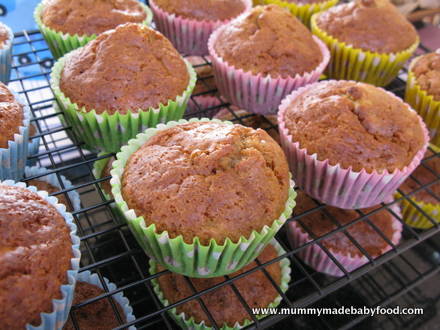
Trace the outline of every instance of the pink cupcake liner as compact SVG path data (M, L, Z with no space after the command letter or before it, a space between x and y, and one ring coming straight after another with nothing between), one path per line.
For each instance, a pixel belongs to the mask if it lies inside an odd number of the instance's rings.
M345 276L344 272L336 265L329 256L318 244L314 243L300 250L296 255L305 263L312 268L319 272L338 277ZM340 264L344 267L347 272L351 272L364 265L369 262L368 258L364 255L360 256L354 256L349 253L346 254L332 250L331 248L326 248ZM312 239L295 220L288 224L288 236L290 243L293 248L298 248L313 240ZM400 241L402 234L402 223L396 219L393 215L393 222L392 226L394 230L391 242L396 246ZM400 218L402 218L399 207L394 203L390 208ZM383 249L379 256L370 256L374 259L387 252L393 248L388 244L387 247Z
M401 170L397 169L391 173L385 170L381 173L374 171L369 174L364 168L360 172L354 171L351 167L344 169L339 164L331 165L328 160L318 160L316 154L310 155L305 148L301 148L298 142L294 142L285 125L284 116L287 108L296 97L310 89L314 88L317 84L312 84L297 90L283 100L279 108L278 117L279 128L281 144L288 160L294 180L307 194L320 201L329 205L345 209L354 209L365 208L380 204L388 197L392 195L397 189L415 169L419 164L425 153L429 142L429 136L426 126L420 116L417 116L423 129L425 140L423 148L419 150L410 164ZM400 99L392 93L386 92L391 96ZM410 111L414 111L410 106L405 103Z
M210 36L214 30L230 21L231 20L219 21L201 21L179 17L174 14L169 13L163 10L156 4L154 0L150 0L149 4L154 14L153 16L157 29L168 38L179 52L188 55L195 55L199 56L208 55L208 48L207 44ZM252 7L252 0L242 0L245 4L245 12L249 11Z
M323 59L316 69L310 72L301 75L297 74L295 77L281 78L271 78L270 75L254 74L238 69L224 61L216 52L214 46L220 33L226 26L216 30L211 36L208 43L209 52L212 58L212 62L215 80L220 94L226 98L232 104L253 113L264 115L276 114L278 108L282 100L290 93L298 88L317 81L325 69L330 59L330 53L327 47L320 39L315 36L312 37L318 45L322 54Z

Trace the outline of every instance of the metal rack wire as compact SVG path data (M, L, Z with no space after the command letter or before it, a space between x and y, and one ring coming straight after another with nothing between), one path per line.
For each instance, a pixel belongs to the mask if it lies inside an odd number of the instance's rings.
M105 289L104 294L72 307L71 315L74 326L78 328L75 313L86 305L101 299L107 299L116 293L123 291L130 301L136 317L135 322L125 323L111 299L113 309L122 329L134 325L140 329L173 329L177 327L166 311L192 299L197 299L213 324L215 322L200 297L209 292L225 285L232 285L238 279L284 258L290 258L293 274L288 291L284 294L270 277L272 283L283 298L282 307L337 306L346 301L367 306L388 305L405 295L417 295L415 287L440 273L440 258L431 260L428 256L440 255L440 246L434 240L439 238L440 226L426 214L433 224L433 228L423 231L412 229L403 222L403 238L399 246L394 246L367 217L384 209L392 213L390 206L403 198L413 203L408 197L439 182L439 173L434 172L436 179L399 199L367 214L360 212L356 220L344 225L329 214L329 219L335 223L336 229L296 249L290 248L284 228L277 234L276 239L287 252L283 255L266 263L257 262L258 266L239 276L230 276L216 286L200 292L167 307L162 306L151 287L151 280L167 273L168 270L152 276L148 273L148 258L137 244L127 227L118 217L110 206L112 202L105 199L99 184L111 178L107 177L97 179L92 172L94 162L113 155L98 156L84 149L81 140L64 121L63 114L53 108L54 98L49 86L48 49L39 31L25 31L16 34L13 73L10 86L24 97L29 104L34 116L32 122L37 128L37 137L41 138L40 151L29 161L48 168L59 177L64 174L75 186L67 190L60 179L61 190L53 195L64 194L70 203L66 192L75 189L80 193L83 208L73 212L81 240L82 259L80 271L89 270L98 274ZM199 91L191 97L191 106L184 117L211 117L220 109L227 109L236 123L244 123L256 115L239 113L217 96L217 92L212 85L212 76L209 72L210 63L208 58L199 58L195 68L206 73L199 80ZM252 327L264 328L276 325L277 329L299 326L306 328L346 329L372 320L361 316L338 319L301 316L274 315L258 320L250 314L250 318L254 320ZM322 243L323 240L340 232L345 233L350 240L370 260L366 265L350 273L345 270ZM366 221L392 246L391 251L374 260L346 230L360 221ZM340 278L334 278L318 273L301 262L297 255L299 251L314 243L319 244L346 275ZM387 88L399 96L403 95L405 72ZM315 207L302 214L295 214L289 221L299 221L309 214L323 210L324 206L318 202ZM277 128L271 120L261 117L260 121L266 130L275 135ZM207 95L216 97L217 102L206 107L200 98ZM102 279L103 275L116 284L118 289L110 292ZM394 318L389 324L396 327L403 324ZM421 255L416 251L422 248L431 250ZM357 302L347 298L347 293L358 298ZM240 297L246 311L251 312L245 301ZM27 73L31 67L39 73ZM386 319L381 323L375 319L376 324L388 324ZM429 168L425 158L423 166ZM419 51L429 51L422 46ZM28 177L26 181L39 177ZM440 197L431 192L436 199ZM387 281L395 286L386 285ZM24 56L28 61L21 61Z

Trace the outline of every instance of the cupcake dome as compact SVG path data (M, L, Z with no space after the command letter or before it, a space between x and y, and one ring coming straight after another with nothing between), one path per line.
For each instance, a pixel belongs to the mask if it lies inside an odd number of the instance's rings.
M60 188L53 185L45 181L37 179L33 179L25 182L29 186L34 186L39 190L47 191L50 194L52 194L60 191ZM59 203L65 205L67 209L69 208L69 204L68 203L65 194L61 194L56 196L58 200Z
M359 48L366 51L381 53L395 53L403 51L407 49L417 41L417 32L411 23L387 0L356 0L356 1L334 7L318 15L316 21L318 27L333 37L355 48Z
M417 83L424 92L425 90L428 95L432 95L434 100L440 102L440 52L435 53L431 53L423 55L417 58L411 67L411 70L414 75L416 79Z
M146 109L164 104L182 94L188 86L189 78L188 70L184 61L171 44L163 35L147 27L136 24L124 24L115 29L102 34L96 39L76 51L66 59L60 81L60 89L70 100L87 111L94 109L98 114L106 111L111 114L116 112L125 113L130 110L136 112L140 109Z
M114 28L121 24L128 23L141 23L147 18L147 14L138 0L108 0L104 1L100 0L46 0L41 14L41 19L42 23L53 30L71 35L97 35Z
M349 81L326 81L318 84L312 89L299 95L286 109L284 116L285 126L294 141L298 142L301 148L306 149L310 155L316 154L318 160L328 160L331 165L339 164L343 168L350 168L358 172L364 169L368 172L375 171L379 172L387 171L391 173L396 169L402 169L408 165L425 144L425 140L423 128L416 113L409 110L406 104L379 88L366 84Z
M242 326L246 320L250 318L246 310L234 292L231 286L227 285L202 296L203 301L219 327L223 329L222 326L234 327L238 324ZM263 308L267 307L276 300L279 295L277 291L263 271L258 270L234 282L234 284L251 308ZM158 283L158 288L162 295L162 299L166 299L170 305L192 295L193 291L183 276L175 273L171 273L161 276L157 279ZM176 309L176 315L183 315L187 322L190 318L196 324L203 322L208 327L212 327L213 325L201 307L197 300L192 300L184 304L180 305ZM225 277L217 277L206 279L191 278L190 280L198 292L214 286L224 281ZM279 287L282 283L282 265L278 262L264 268ZM265 263L279 256L277 251L273 245L269 244L262 252L258 258L261 263ZM230 275L237 276L257 266L254 261L237 272ZM164 270L163 266L158 265L155 271L159 272Z
M124 169L121 192L130 209L143 216L148 225L154 223L158 232L167 231L170 238L182 235L185 243L191 243L197 237L203 245L208 245L212 239L221 244L228 238L236 243L241 237L249 237L253 230L259 231L265 226L271 226L284 210L289 191L289 174L286 160L281 149L265 131L217 122L195 122L176 126L160 131L131 155Z
M27 323L37 326L41 323L41 312L51 313L53 309L52 300L62 298L61 286L68 283L67 272L71 268L72 250L72 241L69 228L65 220L55 207L35 192L20 187L0 185L0 234L2 245L0 256L0 316L2 327L10 329L24 328Z
M15 97L8 88L7 86L0 82L0 133L0 148L8 148L8 142L14 140L14 134L19 134L19 128L23 125L24 115L23 107L21 103L17 101Z
M308 30L299 20L292 16L285 10L275 5L254 7L252 11L231 23L218 34L214 47L217 55L230 65L247 72L274 77L293 77L312 71L319 65L323 58L319 47Z
M246 8L245 1L241 0L224 0L220 1L216 0L154 0L155 4L163 10L170 14L173 14L179 17L203 21L223 21L228 20L237 16L244 12Z

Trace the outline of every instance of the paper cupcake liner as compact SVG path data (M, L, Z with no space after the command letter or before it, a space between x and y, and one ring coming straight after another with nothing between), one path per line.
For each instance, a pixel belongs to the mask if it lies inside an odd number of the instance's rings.
M401 203L403 219L404 219L405 223L412 227L419 229L428 229L434 226L432 222L418 210L406 199L402 199ZM440 223L440 204L434 204L428 203L418 200L413 197L410 197L411 200L426 213L432 217L437 223ZM397 192L396 197L397 199L403 196Z
M345 209L367 208L384 202L386 198L394 194L397 189L420 163L427 149L429 141L428 133L422 119L418 117L425 136L425 145L414 157L410 164L401 170L397 169L391 173L385 170L381 173L374 171L370 174L364 169L358 172L348 168L342 168L340 164L331 165L328 160L321 161L316 154L310 155L305 148L301 148L298 142L294 142L286 126L284 119L286 110L293 100L303 93L316 87L318 83L306 86L294 92L283 100L278 115L278 119L281 144L288 160L291 172L297 185L303 189L307 194L320 201L329 205ZM386 92L391 96L398 99L394 94ZM407 104L409 111L413 111Z
M33 166L36 164L37 160L36 158L29 158L39 153L40 140L41 140L40 136L33 138L30 136L29 137L28 150L28 156L27 163L26 161L27 166ZM36 132L37 136L39 133L37 130ZM31 122L29 126L33 125ZM36 127L35 124L34 127ZM29 130L29 136L30 132Z
M177 50L182 54L198 56L208 55L209 53L207 43L212 32L222 25L226 24L231 20L219 21L200 21L193 19L179 17L174 14L169 13L163 10L156 4L154 0L150 0L149 3L154 14L154 19L157 29L169 39ZM242 13L249 11L252 7L252 0L242 0L245 4L245 11Z
M220 27L210 37L208 45L210 54L212 57L212 63L216 84L221 95L225 97L229 102L238 107L247 111L263 115L275 114L280 104L284 97L296 89L303 86L317 81L327 65L330 59L330 53L324 43L315 36L312 36L320 49L323 57L322 61L315 70L301 75L297 74L295 77L281 78L272 78L268 75L264 75L260 74L256 75L250 72L245 72L241 69L236 68L225 61L217 54L214 47L220 34L224 27Z
M125 297L121 291L111 296L112 299L118 303L122 310L124 314L126 323L131 322L135 320L135 316L133 314L133 309L130 305L129 299ZM84 282L98 287L102 290L104 290L103 286L100 280L98 275L89 271L85 271L78 274L77 282ZM117 290L117 286L113 283L108 280L107 278L103 277L109 291L111 292ZM130 330L134 330L136 329L133 325L127 328Z
M13 43L14 35L12 31L9 27L4 24L3 25L7 30L9 35L8 39L0 50L0 81L6 84L8 84L8 83L10 79L11 68L12 58L12 47Z
M300 19L303 24L310 28L310 22L312 15L319 12L324 11L334 6L338 3L338 0L334 0L324 1L317 3L307 3L303 4L278 0L262 0L263 3L267 5L271 4L275 4L282 7L286 8L295 16Z
M167 311L173 319L182 329L203 330L210 330L215 328L205 325L204 321L197 323L193 316L189 317L183 312L178 315L176 307ZM291 274L290 262L287 257L280 261L281 269L281 280L280 287L282 292L285 293L288 289L288 285L291 279L290 272ZM159 299L164 306L168 306L170 303L165 297L160 287L157 279L150 280L152 281L153 289ZM240 323L236 323L233 328L226 325L219 325L221 330L225 330L240 329L248 326L253 323L251 319L245 319ZM274 239L269 242L274 246L277 251L279 256L283 255L285 252L275 239ZM149 271L151 275L156 274L157 264L154 260L150 259L149 263L150 265ZM278 296L272 303L267 306L267 308L274 308L278 306L282 300L282 296ZM268 315L255 315L258 320Z
M72 204L74 212L81 210L81 202L79 194L76 190L70 190L67 194ZM57 176L55 173L53 173L48 175L41 177L36 178L36 180L46 182L53 186L58 187L61 191L62 188ZM25 167L25 173L26 177L31 177L48 173L49 171L48 169L41 167L33 166L35 167ZM64 176L60 174L60 178L64 185L64 189L68 189L73 188L72 183Z
M78 273L81 254L79 249L80 245L80 240L76 233L76 225L74 224L72 215L66 211L65 205L58 204L58 200L54 197L49 197L47 192L43 191L38 191L34 186L26 187L25 183L20 182L16 183L11 180L0 182L1 185L21 187L37 193L49 203L54 206L61 215L62 215L70 229L70 235L72 242L72 249L71 268L67 272L67 284L62 285L60 289L62 293L62 299L52 299L52 313L41 313L41 324L38 326L34 326L30 324L25 325L27 330L38 330L61 329L68 317L70 309L72 304L76 281Z
M417 82L416 78L411 70L418 58L415 58L411 63L408 73L405 97L405 101L411 105L419 114L422 117L428 128L430 133L432 143L440 147L440 101L436 101L433 96L428 94Z
M65 33L56 31L46 26L42 23L41 16L45 2L44 0L35 8L34 14L34 18L38 26L38 27L47 43L54 58L57 59L61 58L62 56L71 51L85 45L90 41L96 38L98 36L96 34L90 35L86 35L80 36L76 34L72 35ZM141 23L147 26L151 24L153 15L149 7L144 4L140 2L139 3L145 11L147 15L146 19Z
M222 122L218 120L200 119L194 119L188 121L184 120L170 122L164 125L159 125L157 129L148 129L129 142L128 146L124 146L117 155L117 159L113 164L111 175L112 192L118 207L124 215L130 228L139 244L148 255L172 271L186 276L203 278L220 276L235 272L255 259L290 216L295 203L296 192L292 189L294 185L292 181L285 209L278 219L274 220L271 226L265 226L258 232L254 230L248 237L242 237L236 242L232 242L228 237L222 245L212 239L208 245L203 245L197 236L191 244L186 243L181 235L174 238L170 238L167 231L157 233L155 224L147 225L144 218L136 215L135 211L129 208L122 196L121 189L121 180L128 158L148 140L159 131L176 125L190 122L207 121Z
M118 152L122 145L126 144L130 139L135 137L138 133L150 127L154 127L158 124L182 118L191 94L196 82L196 73L190 64L185 60L188 69L189 77L189 82L186 90L174 100L170 100L166 105L160 104L158 108L151 108L135 112L129 111L125 114L118 113L110 114L106 111L98 115L95 110L88 111L84 108L80 108L67 97L63 93L60 88L60 82L62 70L66 59L72 54L67 54L56 62L51 73L51 86L59 106L64 113L67 122L73 129L77 136L82 138L85 143L87 148L93 150L103 150L109 152Z
M300 250L296 255L305 263L312 268L319 272L338 277L345 276L344 272L336 265L324 250L315 243ZM369 262L368 258L364 255L360 256L354 256L349 253L344 253L328 248L327 249L332 255L343 267L347 272L351 272L364 265ZM293 221L288 224L288 236L291 246L295 249L300 247L313 240L302 228L296 221ZM395 245L399 244L402 234L402 223L393 216L393 222L392 226L394 230L393 235L390 241ZM396 203L390 206L392 210L398 217L402 218L400 210ZM387 247L383 249L380 255L373 258L376 258L392 249L387 243Z
M351 80L366 82L378 86L385 86L391 82L398 74L406 62L412 55L419 45L419 38L414 44L404 51L397 53L379 53L367 51L353 47L337 40L319 28L316 22L319 13L313 15L311 19L311 31L317 36L327 45L331 53L331 59L329 64L325 73L329 78Z
M14 140L8 142L8 148L0 148L0 181L9 179L17 181L21 180L23 176L28 154L29 126L31 115L30 109L20 96L13 92L15 99L23 105L23 124L19 128L19 132L14 135Z

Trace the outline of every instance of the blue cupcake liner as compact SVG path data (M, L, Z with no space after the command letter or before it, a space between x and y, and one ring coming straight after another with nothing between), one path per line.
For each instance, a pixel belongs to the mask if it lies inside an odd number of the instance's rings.
M29 106L15 93L13 93L17 101L23 105L23 124L19 128L19 133L14 134L14 140L8 142L8 148L0 148L0 180L11 180L20 181L23 177L25 167L28 154L29 132L29 124L32 115Z
M79 194L76 190L70 190L67 194L72 204L74 211L79 211L81 208L81 202ZM25 167L25 177L31 177L39 175L48 173L50 171L43 167L33 166L35 167ZM62 188L57 176L54 172L51 174L38 178L35 180L43 181L48 183L60 189L61 190ZM73 188L73 184L65 177L62 175L60 175L61 181L63 182L65 189Z
M32 138L30 135L29 139L28 150L28 158L35 155L39 153L40 140L41 139L39 136L35 138ZM29 159L29 158L27 160L27 165L30 166L34 166L36 163L36 158ZM37 130L37 135L39 134Z
M111 296L121 307L125 316L125 322L131 322L135 320L135 316L133 314L133 310L128 299L124 296L122 292L119 292ZM98 287L103 290L104 290L103 286L97 274L89 271L85 271L78 274L77 282L85 282ZM107 278L103 277L109 291L113 291L117 289L117 287L114 283L110 282ZM134 330L136 329L133 325L128 328L130 330Z
M76 233L77 229L76 225L74 224L72 215L66 211L66 207L58 202L57 198L48 195L48 193L44 191L39 191L33 186L27 187L25 183L21 182L15 182L11 180L0 182L1 185L21 187L37 193L48 202L56 208L58 212L62 215L70 229L70 235L72 242L72 249L71 268L67 272L67 277L68 283L61 286L62 298L52 300L52 313L41 313L41 324L38 326L34 326L30 324L25 325L27 330L46 330L61 329L68 317L70 309L72 304L79 267L81 253L79 249L80 245L80 240Z
M9 38L6 42L4 46L0 50L0 81L6 84L9 82L10 78L12 58L12 47L13 43L14 35L12 31L9 27L4 24L0 23L1 24L8 30Z

